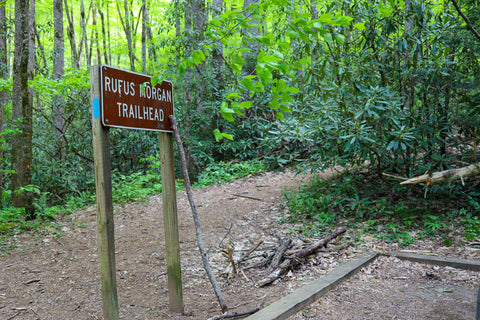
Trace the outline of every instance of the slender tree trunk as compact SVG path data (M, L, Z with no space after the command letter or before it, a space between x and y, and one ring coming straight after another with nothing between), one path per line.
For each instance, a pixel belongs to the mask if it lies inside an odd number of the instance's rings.
M99 9L98 8L98 12L100 15L102 27L102 41L103 45L104 57L105 64L109 65L110 64L109 53L109 47L107 44L107 36L105 26L105 20L103 12Z
M92 18L93 16L92 24L94 27L92 31L93 34L91 42L91 49L94 45L92 44L95 44L97 56L97 60L96 64L100 65L102 63L101 60L101 53L100 49L98 32L97 25L97 14L98 10L97 10L95 5L95 1L92 0L92 13L93 11Z
M64 0L65 11L67 18L68 23L67 32L70 43L72 58L72 67L76 69L80 69L79 57L77 53L76 39L75 34L75 30L73 18L73 13L69 9L67 0Z
M147 2L146 0L142 0L142 4L143 8L142 13L143 11L142 20L142 51L141 49L142 55L142 73L146 75L147 63L147 31L148 17L147 6Z
M54 41L53 64L53 71L52 76L53 80L61 80L64 76L64 56L63 9L62 0L54 0ZM64 99L61 95L55 95L53 99L52 109L54 118L54 133L57 145L56 158L60 160L64 158L65 154L64 129L65 125Z
M260 30L256 27L252 27L248 28L243 28L243 38L248 47L249 51L244 54L244 60L245 62L242 68L243 75L250 75L255 73L255 69L257 57L259 50L259 45L257 41L251 41L250 38L260 35ZM251 4L258 2L258 0L245 0L243 8L245 16L248 18L253 14L249 8ZM253 20L250 22L253 24L259 24L259 21Z
M129 55L130 67L132 71L135 71L134 58L132 39L133 23L132 23L129 11L128 2L127 0L124 0L124 15L123 17L120 9L119 2L117 2L117 8L125 34L127 39L127 43Z
M21 0L15 0L15 41L14 64L13 90L16 94L13 96L12 113L12 119L18 121L21 132L14 135L11 140L12 146L12 168L14 172L12 175L12 201L14 206L19 207L25 207L26 219L32 219L36 218L35 210L33 204L33 195L29 192L14 192L26 186L31 184L32 140L33 129L32 128L32 118L33 112L32 103L28 86L30 41L29 32L29 1Z
M152 33L152 29L150 25L149 10L148 0L147 1L147 5L144 10L145 19L147 22L147 27L146 25L147 32L146 36L149 59L154 61L155 64L157 61L156 51L154 46L152 42L153 38Z
M191 109L193 109L193 91L192 72L188 67L184 75L184 107L186 110L184 120L184 130L186 145L185 150L186 164L189 171L194 173L195 171L192 165L191 148L188 142L191 137L192 126L193 122ZM192 40L193 36L192 25L192 14L193 16L192 3L195 0L186 0L184 8L184 38L185 58L192 55ZM179 5L177 1L177 6Z
M7 34L6 11L6 0L2 0L0 3L0 77L4 80L8 79L8 71L7 48ZM2 133L5 127L5 106L8 101L8 91L0 91L0 133ZM4 167L0 165L0 206L5 183L4 182ZM2 145L0 145L0 161L4 164L5 153Z
M82 0L81 1L80 11L81 17L81 25L83 32L83 40L85 47L86 60L87 66L91 66L91 57L88 45L88 41L86 25L87 21L85 13L84 1Z
M223 47L221 42L219 41L214 49L212 54L213 56L213 68L215 75L215 85L217 86L214 90L214 97L216 101L220 101L222 99L221 95L223 87L224 78L223 77L223 69L224 65L223 58ZM223 11L223 0L213 0L213 16L220 15Z
M202 49L199 44L203 42L204 36L204 32L205 26L207 22L207 12L204 0L193 0L192 4L193 22L194 33L195 37L193 42L191 42L194 50ZM203 78L206 73L204 64L201 64L196 67L195 74L196 78L195 85L196 86L195 95L196 112L200 114L204 113L203 99L203 95L206 91L206 79ZM205 129L205 125L203 122L201 125L203 130Z

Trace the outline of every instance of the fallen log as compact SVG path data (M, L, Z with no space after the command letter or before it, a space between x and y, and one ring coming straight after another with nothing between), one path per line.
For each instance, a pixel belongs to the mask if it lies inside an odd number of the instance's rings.
M320 240L303 249L297 250L286 251L285 258L281 264L270 273L256 283L261 287L270 284L282 276L290 270L294 268L300 263L301 259L315 253L321 248L325 248L330 241L336 238L346 232L346 229L341 228L326 237Z
M279 267L281 261L286 250L287 250L291 243L291 239L286 238L282 240L274 255L273 256L272 261L270 265L267 269L265 273L265 276L269 274Z
M465 167L437 172L429 174L425 174L420 176L414 177L400 183L401 184L409 184L424 183L428 186L434 184L443 182L449 180L460 179L468 177L475 175L480 174L480 162Z

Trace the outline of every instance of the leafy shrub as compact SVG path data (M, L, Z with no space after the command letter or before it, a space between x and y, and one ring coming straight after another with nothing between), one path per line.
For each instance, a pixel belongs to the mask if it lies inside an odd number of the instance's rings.
M219 162L208 165L200 175L196 187L202 187L211 185L216 184L221 184L230 182L236 179L244 177L251 174L255 175L260 173L266 170L266 165L262 162L254 160L238 162Z
M304 224L303 233L309 233L313 230L320 234L329 230L339 223L344 224L351 224L354 228L363 225L360 229L365 232L377 234L378 237L390 241L396 241L405 246L413 243L416 237L443 237L447 243L451 243L449 236L449 226L456 226L459 230L463 230L464 239L470 241L480 236L479 204L473 198L475 181L471 181L472 187L463 187L459 185L435 185L430 187L427 194L423 186L400 186L397 181L380 180L367 172L355 170L341 173L325 178L315 177L297 191L288 190L284 193L289 215L282 220Z

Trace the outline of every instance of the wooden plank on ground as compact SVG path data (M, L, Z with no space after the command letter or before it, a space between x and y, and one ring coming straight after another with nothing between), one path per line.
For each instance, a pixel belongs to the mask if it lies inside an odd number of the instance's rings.
M396 257L400 259L413 261L415 262L431 264L443 266L447 266L460 269L476 271L480 271L480 261L476 261L463 259L450 258L435 256L431 256L418 254L399 252L392 252L390 253L384 253L384 255Z
M320 278L273 303L267 307L248 317L244 320L276 320L285 319L301 310L302 308L316 300L343 281L349 278L363 267L375 259L379 253L365 253L341 265Z

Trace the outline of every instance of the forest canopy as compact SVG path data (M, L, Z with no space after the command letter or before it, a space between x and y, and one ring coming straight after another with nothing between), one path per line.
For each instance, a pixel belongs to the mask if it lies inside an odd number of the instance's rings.
M154 81L171 80L174 86L175 115L183 135L190 171L195 177L210 163L258 159L272 167L295 165L307 170L318 170L337 165L343 166L366 165L375 176L385 172L406 177L477 163L478 128L480 121L480 41L475 33L480 27L480 7L477 0L453 1L448 0L302 1L255 0L233 1L222 0L122 1L96 0L12 1L0 1L0 100L0 185L1 207L24 206L28 217L35 218L35 197L42 195L47 204L62 203L70 197L92 192L94 187L89 70L92 65L104 64L153 76ZM119 178L158 169L156 134L151 132L111 129L112 168Z

